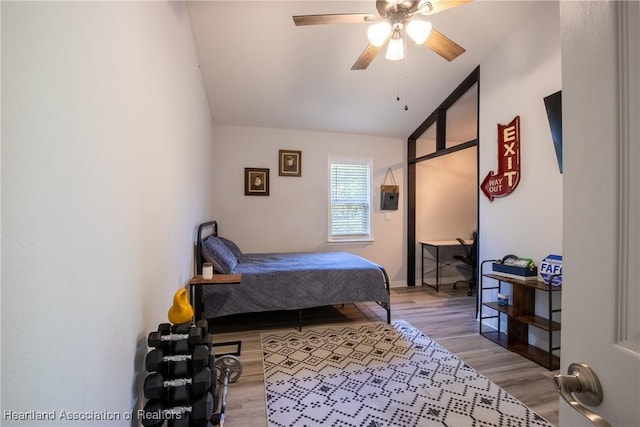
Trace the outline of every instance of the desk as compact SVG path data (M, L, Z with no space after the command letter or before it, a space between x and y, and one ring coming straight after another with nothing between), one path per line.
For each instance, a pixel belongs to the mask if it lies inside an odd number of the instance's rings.
M440 277L439 272L441 268L440 255L440 247L463 247L458 240L452 239L454 240L426 241L422 241L420 242L422 250L421 255L421 284L429 286L437 290L438 292L440 283ZM436 280L435 284L429 284L424 279L424 256L426 248L435 248L435 260L436 266L435 270ZM464 239L465 244L470 245L474 242L470 239ZM450 262L442 266L445 266L451 264Z

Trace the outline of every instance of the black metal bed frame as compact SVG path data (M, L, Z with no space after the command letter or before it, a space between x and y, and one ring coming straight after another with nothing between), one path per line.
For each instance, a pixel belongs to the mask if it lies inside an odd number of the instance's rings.
M194 251L195 273L199 276L202 272L202 266L205 261L202 254L202 244L203 238L211 235L216 236L218 235L218 229L217 220L201 223L203 224L198 225ZM391 311L390 302L384 302L374 301L380 306L385 309L387 316L387 324L391 324ZM381 265L379 267L384 277L386 292L390 297L390 284L387 272ZM303 309L297 309L299 314L298 319L298 330L302 330L302 313ZM193 307L199 316L203 311L201 307ZM205 235L204 233L211 228L211 231ZM202 301L202 299L198 297L197 301ZM199 288L198 292L201 291Z

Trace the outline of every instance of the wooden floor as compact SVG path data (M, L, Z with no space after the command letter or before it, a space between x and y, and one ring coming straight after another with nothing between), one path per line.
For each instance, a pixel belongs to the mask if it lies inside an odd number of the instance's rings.
M475 297L468 297L466 289L442 289L437 293L429 287L391 288L392 320L400 319L405 320L456 355L553 424L558 426L558 413L559 397L554 388L551 377L558 371L550 371L528 360L497 345L478 334L478 323L475 318ZM243 367L242 375L237 383L229 385L225 423L226 427L259 427L266 426L264 383L260 337L261 333L297 329L298 312L276 312L256 314L231 316L209 321L214 334L214 342L242 340L241 360ZM308 309L303 312L303 329L318 326L373 321L386 321L386 311L374 303L360 303L341 306ZM219 353L229 351L222 348L215 351Z

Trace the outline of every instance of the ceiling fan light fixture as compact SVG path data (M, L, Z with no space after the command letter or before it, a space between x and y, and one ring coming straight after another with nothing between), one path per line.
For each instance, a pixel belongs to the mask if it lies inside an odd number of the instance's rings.
M400 35L399 31L394 31L393 37L389 41L386 53L385 58L389 60L400 60L404 59L404 46L402 38Z
M389 36L392 30L390 23L386 21L382 21L377 23L370 25L367 33L370 44L374 46L379 47L383 45Z
M381 49L387 44L385 58L396 61L405 59L408 53L406 41L409 37L419 45L426 47L450 62L465 52L465 49L441 33L432 28L428 18L421 15L430 15L455 8L474 0L377 0L374 5L378 14L366 13L347 13L303 15L294 15L293 19L295 26L305 26L331 24L358 24L367 23L369 27L367 34L369 42L351 68L353 70L365 70L379 54Z
M407 25L406 30L408 35L414 40L416 44L420 45L424 43L428 38L431 32L432 28L432 24L428 21L413 19Z

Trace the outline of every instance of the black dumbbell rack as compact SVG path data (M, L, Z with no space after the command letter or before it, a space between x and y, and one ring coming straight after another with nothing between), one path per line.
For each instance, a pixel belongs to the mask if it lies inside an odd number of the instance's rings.
M141 413L141 423L146 427L160 427L166 422L168 427L208 427L212 425L212 419L220 419L215 412L220 404L217 383L217 373L207 321L202 319L195 324L172 325L165 323L159 325L158 330L150 333L148 339L148 344L151 349L145 359L145 366L148 373L144 382L144 394L147 401Z

